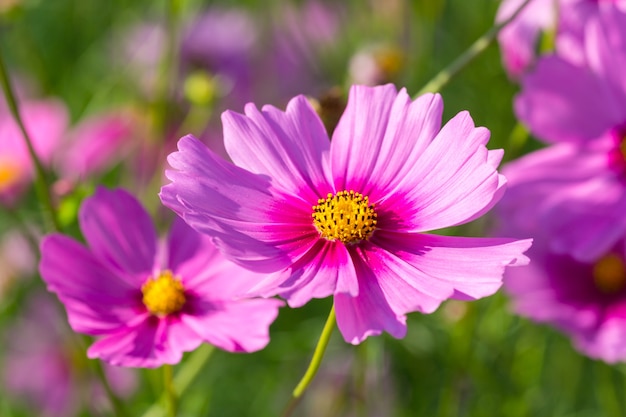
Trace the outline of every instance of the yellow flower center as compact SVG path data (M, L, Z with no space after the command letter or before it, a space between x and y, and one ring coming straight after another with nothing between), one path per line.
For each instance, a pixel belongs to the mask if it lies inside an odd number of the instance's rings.
M329 240L340 240L345 243L356 243L362 240L368 239L376 228L377 220L377 214L374 209L369 203L368 197L351 190L352 191L340 191L334 195L329 193L326 199L318 199L318 205L314 206L312 215L315 226L321 236Z
M620 145L619 149L625 161L626 159L626 135L624 135L620 144Z
M141 289L143 294L143 303L152 314L162 316L178 312L182 309L186 301L183 285L178 277L174 277L170 270L163 271L155 278L151 277L143 284Z
M618 256L614 254L609 254L598 261L593 267L593 277L596 287L602 292L608 294L614 294L626 287L626 267L623 260Z
M0 190L5 189L16 183L20 176L21 170L19 166L13 162L8 160L0 160Z

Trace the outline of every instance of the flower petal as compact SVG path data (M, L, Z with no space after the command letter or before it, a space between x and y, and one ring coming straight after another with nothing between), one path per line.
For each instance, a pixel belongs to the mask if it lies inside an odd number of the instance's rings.
M471 238L386 232L376 233L372 242L404 262L393 259L397 276L403 276L405 281L415 288L434 297L445 295L444 287L449 287L449 297L464 300L478 299L492 294L500 288L505 267L527 264L528 258L522 254L531 246L531 239L524 240L483 238ZM398 299L398 313L405 313L404 309L416 310L408 303L408 299ZM393 280L389 284L381 278L381 287L391 295ZM412 267L417 271L413 274L409 273ZM431 278L430 282L424 281L423 277ZM396 305L390 297L389 302Z
M591 19L586 26L585 37L585 51L589 67L606 81L604 94L611 97L617 104L614 109L620 112L622 124L626 116L626 79L623 75L626 64L626 11L620 11L616 4L607 5L602 8L598 18Z
M607 86L586 68L573 65L556 56L549 56L539 60L535 70L523 79L521 93L516 97L514 105L517 117L529 126L530 130L541 139L553 142L592 139L600 135L608 129L622 122L620 118L623 114L610 96L606 94Z
M403 338L406 334L406 317L395 313L390 306L379 284L377 277L370 267L356 257L355 262L355 269L358 277L359 289L358 295L354 296L338 292L334 297L337 324L346 342L353 344L359 344L369 336L380 335L384 330L396 338Z
M337 191L352 189L370 197L371 202L377 200L404 178L414 165L425 148L435 136L440 128L443 105L440 95L426 94L412 101L404 88L398 93L393 85L373 87L355 86L351 88L347 106L334 133L331 148L332 168Z
M248 299L244 300L226 301L219 303L200 303L195 305L194 314L185 314L180 316L183 322L207 342L229 352L253 352L264 348L269 342L269 327L278 315L278 309L284 304L280 300L272 299Z
M447 123L424 151L411 171L406 176L401 184L377 204L378 228L397 231L428 231L463 223L472 219L488 210L502 193L504 182L496 170L496 164L502 156L501 151L488 151L485 146L489 138L489 132L484 128L476 128L468 112L461 112Z
M121 277L125 277L131 285L141 285L152 273L155 266L156 254L156 232L150 217L146 211L134 197L122 189L108 190L103 187L98 187L94 195L86 199L82 204L79 215L79 219L81 230L93 254L102 261L118 271Z
M295 197L285 196L276 191L265 176L251 173L223 160L192 136L186 136L179 141L179 151L170 155L168 161L175 170L165 171L172 183L163 187L160 195L163 203L181 215L189 225L198 231L213 236L216 244L226 256L245 266L264 272L280 270L291 263L290 256L300 255L298 248L317 236L311 217L312 205ZM297 255L291 255L290 251L295 251Z
M167 318L160 319L154 316L149 316L146 320L134 327L124 329L118 332L106 336L98 340L90 346L87 352L88 357L92 359L98 358L112 365L128 367L154 368L166 364L177 364L182 358L182 352L171 350L168 339Z
M319 239L301 258L297 259L291 267L279 273L274 274L268 277L252 289L250 294L266 296L279 295L287 301L291 307L301 307L313 298L324 298L330 295L338 293L358 294L358 283L352 260L346 247L342 242Z
M41 244L42 259L40 265L40 272L50 291L55 292L66 308L71 327L77 332L92 335L104 334L124 327L140 318L145 310L141 304L141 293L139 287L132 287L105 266L80 244L65 236L58 234L54 234L44 238Z
M226 149L235 164L254 173L269 176L274 187L313 202L331 191L323 170L330 147L328 136L320 119L304 96L298 96L290 101L285 113L272 106L264 106L261 112L252 103L245 106L245 116L240 114L228 111L223 114L224 138Z

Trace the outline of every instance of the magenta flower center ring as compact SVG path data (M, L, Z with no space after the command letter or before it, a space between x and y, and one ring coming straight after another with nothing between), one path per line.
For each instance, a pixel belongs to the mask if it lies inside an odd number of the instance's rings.
M341 191L335 194L329 193L326 199L318 199L318 205L313 206L313 211L312 215L315 227L323 238L333 241L339 240L345 243L357 243L370 237L376 228L377 220L377 214L372 204L370 206L368 197L352 190L348 191Z
M142 300L147 309L154 315L163 316L175 313L182 309L186 301L183 285L178 277L173 276L172 271L166 270L161 272L158 276L149 278L142 286L143 299Z
M626 267L623 260L618 256L614 254L609 254L598 261L593 268L593 278L596 286L602 293L612 294L616 293L626 287Z

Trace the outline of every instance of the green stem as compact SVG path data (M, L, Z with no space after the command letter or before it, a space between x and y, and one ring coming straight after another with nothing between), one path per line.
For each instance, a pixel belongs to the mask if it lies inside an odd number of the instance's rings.
M416 97L428 92L435 92L439 91L459 72L469 63L486 49L493 41L501 30L517 17L531 0L525 0L520 6L509 18L498 24L492 27L483 35L479 38L463 53L459 56L454 61L441 71L417 92Z
M191 354L189 358L181 365L173 380L173 389L178 398L182 396L201 371L208 360L211 356L215 349L212 345L203 344ZM159 404L167 401L164 395L144 413L142 417L163 417L165 413L163 409Z
M165 395L167 402L168 413L170 417L176 417L177 413L177 397L173 383L173 367L167 364L162 366L163 372L164 389Z
M35 186L39 200L48 216L53 229L57 232L61 229L46 178L45 171L41 162L35 151L32 141L27 131L20 112L16 97L13 90L8 73L1 54L0 55L0 81L11 113L16 121L25 141L29 153L35 168L36 174Z
M121 401L113 391L105 374L102 364L101 360L94 360L94 365L96 373L102 385L105 390L113 408L114 415L117 417L126 417L127 415L125 411Z
M290 416L300 400L303 394L314 378L319 368L331 336L336 324L335 309L333 304L317 344L311 361L303 377L294 390L292 396L291 400L288 404L282 416L286 417Z

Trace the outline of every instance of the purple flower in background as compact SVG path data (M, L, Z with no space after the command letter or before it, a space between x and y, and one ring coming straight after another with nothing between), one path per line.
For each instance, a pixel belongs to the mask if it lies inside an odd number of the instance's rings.
M79 342L73 339L69 329L62 325L64 319L57 309L52 300L42 294L38 294L27 300L24 314L6 331L12 336L6 338L4 345L6 352L2 368L3 392L23 399L37 416L52 417L68 417L76 415L81 407L81 403L94 411L99 407L105 406L107 400L104 390L88 369L89 364L79 356ZM136 387L136 379L131 370L104 365L104 370L114 392L119 396L128 397Z
M583 53L583 38L586 21L597 15L600 9L611 3L626 7L626 1L620 0L531 0L522 12L498 34L498 39L501 48L503 65L512 79L519 79L536 60L536 46L539 42L542 32L552 32L555 39L555 47L559 54L571 61L580 62L584 60ZM524 0L504 0L497 13L496 21L501 22L510 17L522 4Z
M0 203L7 205L12 205L33 178L34 172L34 166L20 128L7 108L0 110ZM61 102L54 100L24 101L20 107L20 113L37 155L44 165L48 165L51 161L53 154L57 149L68 122L68 116L66 108Z
M593 141L579 144L573 143L556 144L542 150L534 152L506 165L503 170L508 180L508 191L497 207L500 223L500 233L510 236L532 236L536 234L544 235L550 250L560 253L567 253L583 262L590 262L598 259L626 235L626 144L623 131L611 131Z
M158 243L154 227L148 214L135 198L121 189L111 191L98 187L95 195L85 200L79 214L80 226L88 247L68 237L58 234L49 235L42 240L40 272L50 291L55 292L67 310L70 325L76 332L97 336L98 340L88 350L89 358L99 358L114 365L133 367L152 367L180 362L183 352L195 349L204 341L234 353L261 350L269 341L269 325L276 318L281 301L273 299L238 299L258 279L257 275L223 259L209 239L196 233L181 221L175 222L164 244Z
M490 295L500 287L505 266L527 262L522 253L531 245L529 240L467 238L429 235L422 232L471 221L484 213L501 197L506 180L495 170L503 154L501 150L487 151L488 129L475 127L468 112L461 112L441 128L443 105L440 95L426 94L412 101L404 89L398 92L392 84L378 87L354 86L350 91L348 105L330 141L319 118L303 95L292 99L284 112L267 105L260 112L252 103L246 106L244 115L228 111L223 114L225 146L234 164L224 161L190 135L179 140L179 150L168 158L173 169L165 173L172 182L161 190L162 201L185 219L192 227L214 237L219 248L238 263L269 274L251 292L265 296L280 294L295 308L313 299L333 295L338 325L346 341L356 344L385 330L397 338L406 334L406 314L415 311L431 313L447 298L470 300Z
M626 66L626 12L613 5L605 5L595 17L589 19L585 28L584 47L585 55L583 63L575 63L558 54L544 57L540 59L534 71L528 74L522 81L522 90L515 101L515 111L519 119L530 127L531 132L541 139L550 142L592 140L614 129L622 138L626 133L626 78L623 70Z
M505 289L512 299L513 308L516 312L533 320L553 325L571 337L576 348L586 355L612 363L626 360L626 279L626 247L623 239L618 242L597 260L593 262L582 262L564 254L556 254L547 249L544 241L536 239L532 249L528 252L531 262L528 266L507 270L505 280Z

